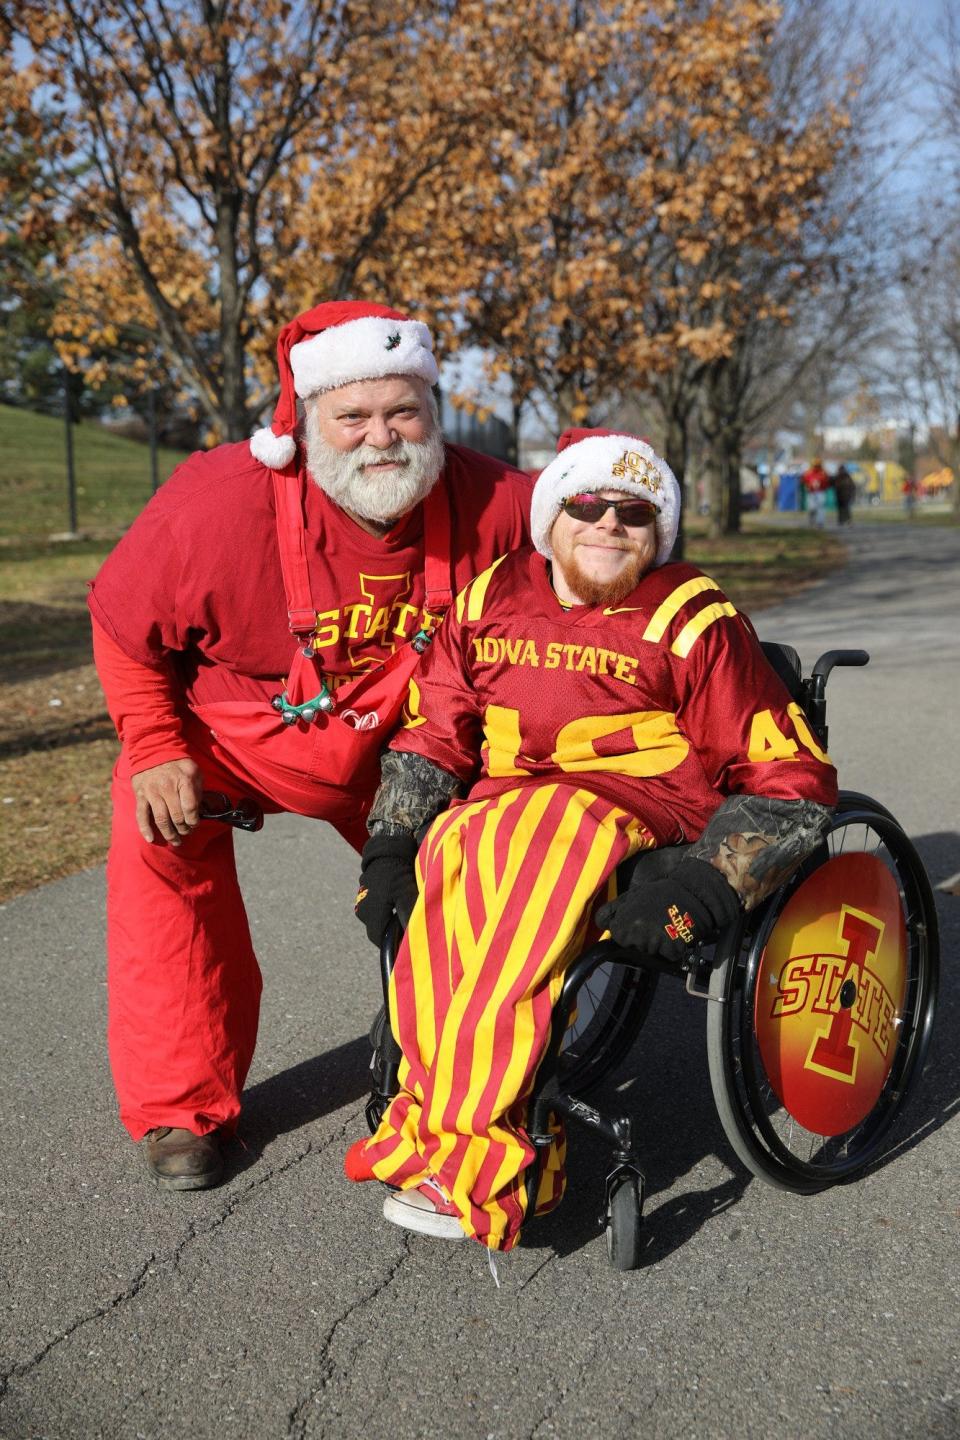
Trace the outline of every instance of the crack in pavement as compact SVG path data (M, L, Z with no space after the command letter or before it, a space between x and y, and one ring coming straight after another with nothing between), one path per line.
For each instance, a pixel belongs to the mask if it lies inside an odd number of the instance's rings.
M233 1193L221 1211L202 1222L190 1222L184 1237L170 1253L159 1255L153 1252L142 1265L129 1285L105 1303L77 1317L29 1358L16 1362L0 1376L0 1401L6 1396L11 1381L21 1378L37 1368L52 1351L82 1328L102 1320L135 1297L143 1287L148 1277L162 1267L177 1267L186 1249L195 1241L211 1234L226 1222L258 1190L298 1166L309 1157L322 1155L332 1145L344 1139L348 1129L364 1111L358 1109L346 1117L339 1128L321 1143L308 1142L306 1148L282 1163L271 1168L240 1190Z
M228 1203L221 1212L208 1218L200 1224L191 1222L186 1235L170 1257L165 1257L161 1263L169 1263L176 1269L185 1250L194 1240L208 1236L223 1225L257 1190L296 1167L309 1157L319 1157L333 1145L343 1140L351 1126L364 1112L360 1109L348 1115L337 1130L319 1144L309 1142L304 1150L269 1170L240 1191L232 1195Z
M546 1408L530 1430L524 1440L539 1440L543 1427L549 1424L559 1412L563 1409L568 1396L579 1387L581 1381L593 1366L602 1342L602 1337L598 1334L588 1354L582 1358L572 1375L565 1376L563 1384L557 1388L555 1401Z
M10 1381L28 1373L39 1365L53 1349L86 1325L103 1318L138 1293L150 1271L150 1267L158 1263L156 1255L152 1253L143 1264L130 1285L104 1305L94 1311L76 1318L65 1330L55 1336L29 1359L17 1362L0 1377L0 1400L6 1395Z
M340 1328L355 1312L381 1296L396 1277L405 1263L410 1258L409 1237L402 1233L402 1253L381 1279L366 1293L357 1297L331 1325L320 1348L319 1356L322 1366L319 1378L309 1391L300 1398L289 1413L287 1424L287 1440L304 1440L308 1432L308 1412L328 1385L334 1373L334 1364L329 1355L330 1348Z

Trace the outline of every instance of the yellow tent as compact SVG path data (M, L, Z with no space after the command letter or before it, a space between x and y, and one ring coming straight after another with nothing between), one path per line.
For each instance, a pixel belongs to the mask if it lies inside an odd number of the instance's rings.
M940 470L924 477L920 483L921 490L925 493L937 493L951 486L954 478L951 469L945 466Z
M858 474L867 476L863 490L866 497L877 496L882 503L898 503L902 498L906 470L896 462L886 462L862 461L858 463Z

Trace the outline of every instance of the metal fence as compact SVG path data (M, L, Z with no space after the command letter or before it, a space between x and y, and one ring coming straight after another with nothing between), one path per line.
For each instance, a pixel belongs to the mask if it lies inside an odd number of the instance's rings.
M489 415L483 419L472 413L453 406L446 395L441 395L441 417L443 433L447 440L504 460L511 459L511 440L510 427L499 416Z

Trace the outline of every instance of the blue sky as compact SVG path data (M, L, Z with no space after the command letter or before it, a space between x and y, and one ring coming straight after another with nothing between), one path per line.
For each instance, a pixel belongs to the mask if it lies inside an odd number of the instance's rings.
M904 93L892 123L892 138L900 147L915 141L917 148L910 155L893 186L895 193L909 200L924 198L928 203L930 196L939 193L935 177L938 171L937 147L926 138L928 123L923 116L923 110L936 105L936 92L929 79L929 59L923 54L924 50L936 51L937 29L946 2L956 6L956 0L875 0L864 0L866 13L890 24L892 40L900 50Z

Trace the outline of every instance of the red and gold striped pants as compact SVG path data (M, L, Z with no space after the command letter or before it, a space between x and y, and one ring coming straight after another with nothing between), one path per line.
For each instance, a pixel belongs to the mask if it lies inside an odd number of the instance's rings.
M398 1092L364 1151L377 1178L407 1190L433 1175L459 1210L465 1231L492 1249L510 1249L517 1241L528 1203L524 1172L536 1155L524 1129L527 1103L550 1033L551 1016L567 965L582 950L593 899L623 859L654 842L641 822L605 800L569 784L545 784L454 807L435 820L417 856L420 897L397 958L390 994L391 1025L403 1053ZM563 1194L563 1136L560 1131L541 1165L536 1212L552 1208Z

